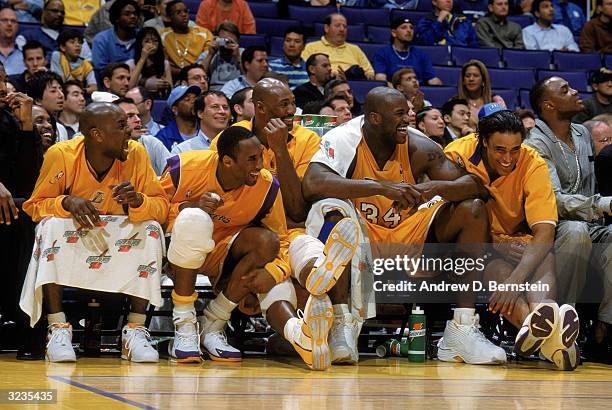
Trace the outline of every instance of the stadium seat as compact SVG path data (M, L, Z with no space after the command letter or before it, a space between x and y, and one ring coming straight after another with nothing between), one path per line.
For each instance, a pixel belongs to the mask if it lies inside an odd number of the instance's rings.
M523 28L524 28L529 25L533 24L534 20L532 16L528 15L515 15L513 16L508 16L507 19L509 21L514 22L518 24Z
M515 69L512 70L508 69L490 68L488 70L492 85L496 88L512 88L517 89L521 88L530 89L535 82L535 74L533 70Z
M167 106L167 104L166 100L154 100L153 106L151 112L153 119L157 122L161 121L163 114L163 113Z
M432 1L430 0L419 0L416 7L416 10L423 11L425 11L429 13L433 10Z
M529 94L530 90L525 89L521 89L519 92L520 106L523 108L532 109L529 99Z
M323 22L326 16L336 11L336 7L316 7L304 6L288 5L288 12L289 18L299 20L303 26L310 26L316 22Z
M283 50L284 37L273 36L271 37L270 38L270 56L279 57L283 56L284 53Z
M457 95L457 88L448 86L423 86L419 88L425 95L425 99L431 102L432 105L436 107L440 107L447 101L452 97Z
M512 88L508 89L497 89L497 88L492 90L493 94L502 97L505 102L508 109L513 110L516 108L517 100L517 90Z
M249 2L249 7L254 17L277 18L278 16L278 8L277 3L273 2ZM198 3L202 0L197 0Z
M353 95L358 102L363 103L368 92L373 88L381 86L385 87L388 84L384 81L348 81L351 88Z
M532 69L550 69L550 52L546 51L503 49L502 54L507 68Z
M557 70L565 71L580 70L597 70L602 67L601 56L599 53L582 53L568 52L554 51L552 54L553 62L556 66Z
M371 62L375 54L381 49L387 45L385 44L367 43L359 42L355 42L352 44L358 45L361 49L366 55L370 61Z
M391 32L389 26L378 26L369 25L367 28L368 37L371 42L377 43L388 44L390 40L391 36Z
M451 49L451 56L456 65L461 66L470 60L475 59L480 61L489 67L499 67L501 58L500 59L499 49L495 48L481 48L461 47L453 46Z
M258 34L254 35L248 35L244 34L240 36L239 46L245 48L251 46L262 46L268 48L267 42L266 40L266 36Z
M612 54L605 54L604 57L604 66L608 68L612 69Z
M440 46L436 45L432 46L428 46L418 45L416 48L428 55L431 60L432 64L437 65L448 65L450 60L449 50L447 46Z
M435 75L442 81L444 85L452 86L456 86L458 84L459 78L461 74L461 67L441 66L434 65L433 67Z
M42 25L39 23L25 23L21 22L17 24L19 25L19 27L17 33L17 35L30 30L36 28L40 27Z
M258 34L264 34L272 36L283 36L286 29L293 26L298 26L300 25L298 20L290 19L279 19L257 18L256 21L257 30Z
M366 40L365 27L363 24L350 24L347 28L348 32L347 37L347 42L362 42ZM324 23L314 23L314 32L316 36L322 36L324 33Z
M389 9L383 8L371 8L349 7L341 7L341 12L346 18L349 24L369 24L383 26L389 26Z
M409 10L404 10L396 9L392 11L391 18L392 20L398 17L403 18L408 18L413 24L416 28L417 23L423 18L429 14L429 12Z
M185 0L184 2L188 9L191 15L191 13L197 14L201 0Z
M542 79L547 77L556 76L560 77L568 81L571 87L579 91L588 91L587 77L585 72L570 71L561 72L563 71L539 70L537 76L538 80Z

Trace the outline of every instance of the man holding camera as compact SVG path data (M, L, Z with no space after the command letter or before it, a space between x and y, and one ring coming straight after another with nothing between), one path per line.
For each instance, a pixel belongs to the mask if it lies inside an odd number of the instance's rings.
M209 88L216 91L222 88L224 84L237 78L241 75L240 60L242 50L239 45L240 33L237 26L230 21L226 21L218 25L215 31L215 39L210 44L207 52L202 61L202 66L208 75L209 81Z

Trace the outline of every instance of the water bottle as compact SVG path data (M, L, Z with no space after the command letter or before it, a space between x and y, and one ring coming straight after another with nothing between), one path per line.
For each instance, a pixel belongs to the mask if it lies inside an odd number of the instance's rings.
M84 354L88 357L100 357L101 339L101 333L102 327L100 303L93 299L87 304L87 317L85 322L84 339Z
M410 328L408 343L408 359L413 362L424 362L426 353L426 317L423 310L418 306L415 305L411 313L409 321L409 330Z

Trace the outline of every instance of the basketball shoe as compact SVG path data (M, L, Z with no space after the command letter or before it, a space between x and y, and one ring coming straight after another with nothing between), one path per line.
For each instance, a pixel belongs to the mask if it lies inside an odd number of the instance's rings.
M357 321L346 305L334 305L334 319L329 338L329 344L331 351L332 359L332 363L356 364L359 359L357 344L359 325Z
M559 308L557 304L553 302L551 303L540 303L525 319L522 326L519 330L515 342L514 351L518 354L526 357L530 356L540 349L543 343L550 338L556 328L559 321Z
M580 327L579 318L575 309L570 305L564 304L559 309L559 320L557 325L548 339L542 345L540 351L542 356L553 363L560 370L573 370L578 366L579 358L579 350L575 342L578 336Z
M175 329L175 336L168 346L168 352L172 361L179 363L202 363L200 345L199 324L196 319L195 310L188 312L174 312L173 318Z
M151 340L149 332L143 325L129 323L122 328L122 353L121 358L125 360L129 360L133 362L159 362L159 355L156 349L151 344Z
M46 352L45 356L48 361L55 362L76 362L76 355L72 345L72 326L68 323L51 323L48 328Z

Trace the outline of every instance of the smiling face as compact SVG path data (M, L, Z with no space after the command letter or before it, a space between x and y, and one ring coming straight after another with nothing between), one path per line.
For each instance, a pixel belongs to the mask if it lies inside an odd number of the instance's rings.
M402 144L406 142L408 135L408 128L410 120L410 111L406 98L399 93L386 96L383 103L375 114L381 117L378 127L379 134L386 140L395 144Z
M205 96L205 105L202 111L198 112L198 116L200 120L201 128L205 127L213 130L216 135L228 126L228 122L231 115L227 98L213 94Z
M431 109L425 113L424 120L417 124L418 128L425 133L428 137L442 137L444 134L445 124L443 120L442 115L439 110L435 109Z
M520 133L500 132L496 132L483 142L485 155L484 159L489 167L500 176L504 176L510 174L515 168L519 158L522 138Z
M253 137L242 140L238 143L235 152L235 159L228 156L223 156L223 163L227 170L235 180L239 181L241 185L254 186L257 182L260 172L263 167L263 145L259 142L258 138Z
M296 110L295 97L289 88L280 82L275 86L270 88L261 101L257 101L255 105L257 117L257 122L261 121L265 124L273 118L278 118L282 120L290 132L293 128L293 120Z
M32 122L36 132L41 138L41 143L44 149L45 150L51 146L55 141L55 132L53 126L51 122L51 118L47 111L42 107L37 105L33 105L32 110Z
M483 78L479 68L476 66L469 66L465 71L463 81L466 88L470 93L474 93L482 90L483 86Z

